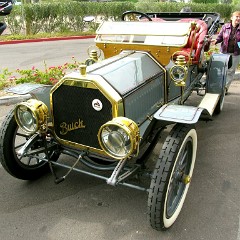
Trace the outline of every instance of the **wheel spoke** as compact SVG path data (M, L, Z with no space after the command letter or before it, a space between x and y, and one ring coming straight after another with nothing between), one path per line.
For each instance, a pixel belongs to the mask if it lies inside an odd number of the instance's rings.
M182 163L181 166L179 168L182 172L186 167L187 165L187 161L184 161L183 165Z
M177 180L178 177L174 179L172 179L172 181L169 187L168 198L168 206L170 210L174 207L175 203L175 202L178 198L179 190L180 186L180 182L178 178Z
M173 181L169 189L168 201L171 208L173 201L173 200L176 196L177 191L175 190L177 189L176 184L177 186L176 181Z
M184 173L188 174L189 170L189 164L190 164L189 160L191 160L191 154L192 156L191 148L191 144L189 141L186 145L184 150L182 156L179 166L179 172L180 170L183 176Z
M25 162L25 163L22 161L23 164L25 164L29 166L31 166L39 164L42 162L41 157L38 155L27 155L25 159L26 159Z
M17 136L28 138L29 136L28 135L17 132L16 135Z
M28 160L27 165L30 165L32 158L30 157L28 157Z
M190 161L189 156L191 156L191 154L189 154L189 150L191 153L191 144L190 146L188 141L184 147L183 147L181 153L180 151L179 156L175 166L170 185L169 184L167 203L167 215L170 216L174 213L181 199L185 186L183 182L182 181L183 175L188 171L189 159Z
M187 148L185 148L181 157L181 160L179 162L179 167L180 169L184 169L187 163L187 161L188 153Z
M21 143L23 144L16 145L14 149L16 150L24 145L26 143Z

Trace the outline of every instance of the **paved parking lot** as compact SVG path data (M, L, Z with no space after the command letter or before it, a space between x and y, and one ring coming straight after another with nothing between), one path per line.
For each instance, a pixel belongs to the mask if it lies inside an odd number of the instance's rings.
M50 174L33 182L14 179L0 167L0 239L9 240L13 239L40 240L63 240L67 239L76 240L83 239L100 240L127 240L131 239L144 240L148 239L177 240L240 240L240 123L240 113L239 109L240 97L240 81L236 80L232 84L226 97L223 111L219 116L215 116L212 122L200 122L196 125L198 136L198 145L197 158L192 183L182 211L175 225L166 232L158 232L150 228L147 218L147 193L124 187L113 187L108 185L102 180L96 179L77 173L71 173L63 183L55 185ZM87 45L92 44L92 40L77 41L64 41L52 43L34 43L28 45L22 44L11 46L0 46L1 57L0 66L14 69L17 65L22 68L40 64L45 59L50 64L62 64L73 55L85 60ZM0 122L4 117L13 106L3 105L0 108ZM154 150L153 157L158 156L159 148ZM58 169L59 174L64 170Z

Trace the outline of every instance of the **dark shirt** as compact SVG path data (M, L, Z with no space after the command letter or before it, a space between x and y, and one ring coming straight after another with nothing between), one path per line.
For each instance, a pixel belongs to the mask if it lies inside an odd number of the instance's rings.
M235 27L231 26L231 32L229 37L228 48L228 53L234 53L234 49L236 42L236 31L238 27L238 25Z

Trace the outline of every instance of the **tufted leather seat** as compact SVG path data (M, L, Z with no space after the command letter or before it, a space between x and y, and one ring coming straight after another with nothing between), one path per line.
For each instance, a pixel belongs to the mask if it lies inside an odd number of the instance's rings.
M197 29L196 34L194 34L194 30L195 32L194 28L190 33L187 44L186 44L182 50L188 53L190 53L192 46L193 54L193 63L198 63L202 49L204 41L204 39L207 34L208 30L207 25L203 20L187 18L186 19L182 19L177 22L193 22L193 21L197 23ZM193 36L195 35L195 37ZM192 45L193 43L193 47Z

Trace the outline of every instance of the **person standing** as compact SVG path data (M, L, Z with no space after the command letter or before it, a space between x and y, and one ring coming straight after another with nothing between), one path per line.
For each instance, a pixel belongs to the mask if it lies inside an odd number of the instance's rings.
M232 56L232 67L228 69L226 87L226 95L228 92L228 90L231 83L234 78L235 72L240 62L240 11L236 11L232 13L230 22L223 25L216 39L213 39L211 42L216 45L216 44L221 43L221 45L220 52L224 54L231 54Z

